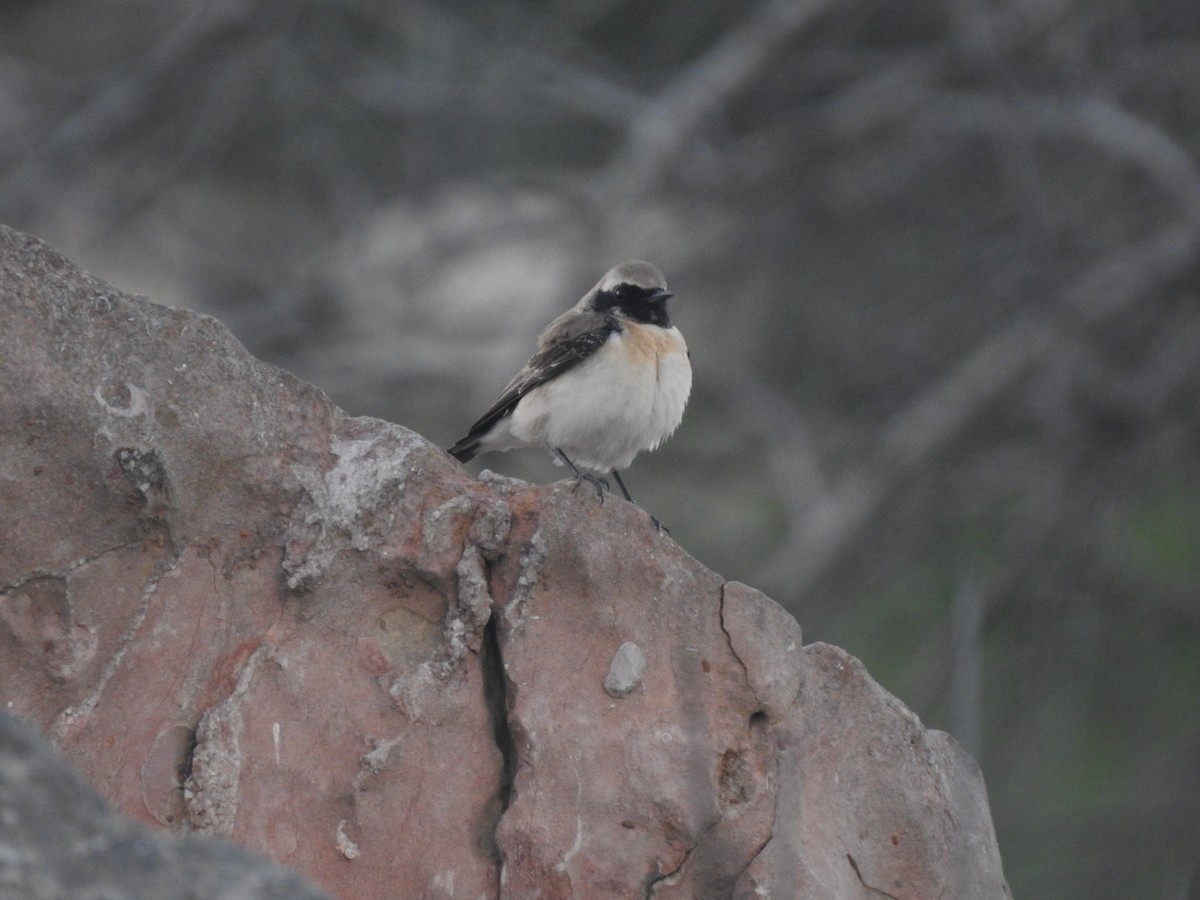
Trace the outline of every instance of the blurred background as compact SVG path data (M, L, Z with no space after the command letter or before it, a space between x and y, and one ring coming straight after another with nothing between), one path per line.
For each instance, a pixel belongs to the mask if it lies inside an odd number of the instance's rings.
M118 288L218 316L256 354L318 385L350 412L394 420L447 447L483 411L531 351L537 331L622 259L647 257L666 271L697 378L680 433L625 474L631 491L701 563L764 590L797 614L807 638L843 645L929 725L950 731L981 762L1008 877L1016 898L1200 898L1200 4L1192 0L576 0L476 3L355 0L13 0L0 6L0 222L36 234ZM545 483L563 476L544 453L525 450L479 461L503 473Z

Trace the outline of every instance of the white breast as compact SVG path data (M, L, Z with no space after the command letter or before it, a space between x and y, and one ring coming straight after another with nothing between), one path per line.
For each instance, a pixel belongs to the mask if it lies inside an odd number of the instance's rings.
M693 380L685 343L678 329L627 323L623 332L614 333L594 355L554 380L531 391L515 408L508 426L512 437L526 444L561 448L577 465L600 472L626 468L640 451L654 449L679 426Z

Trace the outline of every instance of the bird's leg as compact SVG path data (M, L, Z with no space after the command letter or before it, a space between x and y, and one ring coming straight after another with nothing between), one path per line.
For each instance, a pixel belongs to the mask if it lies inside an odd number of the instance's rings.
M633 500L617 470L613 469L611 473L626 500L637 505ZM647 513L648 514L656 529L669 535L669 531L653 514Z
M610 489L609 482L604 478L581 471L559 447L552 448L560 459L568 465L574 474L575 488L576 490L580 483L585 481L591 484L596 490L599 501L603 503L605 489Z
M635 499L629 496L629 488L625 486L625 482L620 479L620 475L617 471L617 469L612 469L612 477L617 480L617 486L624 495L625 493L625 499L632 503Z
M632 503L634 502L631 496L623 482L617 470L613 469L611 473L626 500Z

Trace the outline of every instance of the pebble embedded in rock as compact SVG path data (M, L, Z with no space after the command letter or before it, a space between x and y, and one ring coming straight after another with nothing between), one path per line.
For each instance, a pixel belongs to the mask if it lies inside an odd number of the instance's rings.
M642 680L646 665L646 658L641 649L634 642L624 642L618 649L613 658L604 682L604 690L614 698L624 697L641 686Z

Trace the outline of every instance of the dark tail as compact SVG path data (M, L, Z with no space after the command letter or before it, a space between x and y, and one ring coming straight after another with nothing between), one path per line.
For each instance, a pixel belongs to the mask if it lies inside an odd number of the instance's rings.
M446 451L453 456L461 463L466 463L477 455L479 446L479 440L471 435L459 441L453 446Z

